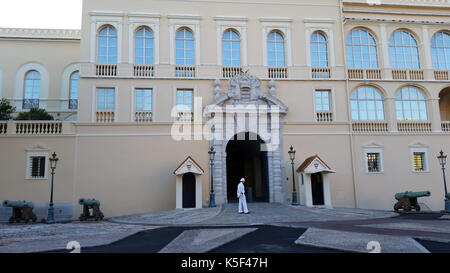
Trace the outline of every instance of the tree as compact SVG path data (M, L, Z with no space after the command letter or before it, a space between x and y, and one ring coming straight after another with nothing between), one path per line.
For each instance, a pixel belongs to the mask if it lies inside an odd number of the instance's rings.
M10 104L10 103L7 99L3 98L0 101L0 120L7 120L12 119L11 114L15 112L16 108Z
M30 112L26 112L20 113L16 119L17 120L51 120L55 119L44 109L32 108L28 111Z

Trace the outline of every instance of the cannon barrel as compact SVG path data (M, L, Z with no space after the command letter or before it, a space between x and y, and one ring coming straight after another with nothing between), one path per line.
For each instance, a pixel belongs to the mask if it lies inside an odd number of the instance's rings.
M87 199L83 198L79 199L79 201L80 206L81 205L92 206L96 205L100 206L100 201L95 199Z
M429 196L431 195L431 192L429 191L416 192L406 191L408 192L398 193L395 195L395 199L399 200L400 198L404 197L411 198L415 198Z
M5 200L3 203L3 207L12 207L23 208L25 207L34 208L34 204L30 202L22 201L17 201Z

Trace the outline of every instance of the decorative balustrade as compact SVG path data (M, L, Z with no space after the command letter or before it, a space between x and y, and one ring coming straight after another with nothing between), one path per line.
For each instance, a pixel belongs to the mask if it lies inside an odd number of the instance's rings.
M450 121L443 121L441 127L443 132L450 132Z
M21 135L57 135L62 133L62 122L60 121L17 121L16 123L15 121L16 134Z
M283 67L269 67L268 70L268 78L275 79L285 79L288 77L287 72L287 68Z
M381 69L348 69L348 75L349 79L380 79L382 78Z
M114 122L114 118L115 114L113 111L97 111L96 114L96 122L103 123L105 123Z
M371 132L388 132L388 123L385 121L358 121L352 123L352 127L354 132L364 132L362 133Z
M150 111L136 111L135 114L135 121L138 122L143 123L147 122L151 122L152 120L152 112Z
M316 112L316 121L319 122L332 122L333 120L333 113L331 112L326 111Z
M155 73L154 66L146 65L134 65L134 72L133 72L135 77L147 78L151 78L154 77Z
M438 70L434 71L434 76L435 80L444 81L448 81L450 79L449 76L449 71L445 70Z
M392 71L392 78L395 80L424 80L424 74L423 70L413 70L399 69L395 69L393 70Z
M8 123L6 122L0 122L0 135L5 134L7 133Z
M327 79L331 77L331 72L330 68L312 68L312 78L315 79Z
M399 132L430 132L432 131L432 127L431 122L409 121L401 121L397 123L397 127Z
M109 77L113 77L117 76L117 65L103 64L97 64L96 67L96 76Z
M175 69L175 75L176 77L185 78L195 78L196 76L196 68L193 66L176 66Z
M193 112L178 112L176 117L177 121L186 122L192 122L193 120Z
M222 77L225 78L231 78L242 73L243 72L241 67L223 67L222 70Z

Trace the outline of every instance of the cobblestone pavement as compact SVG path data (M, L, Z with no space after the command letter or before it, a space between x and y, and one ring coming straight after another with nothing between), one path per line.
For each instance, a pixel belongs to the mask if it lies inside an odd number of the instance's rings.
M119 223L172 226L191 226L195 225L212 226L229 226L258 225L285 222L333 221L336 220L356 220L380 218L385 218L397 215L396 213L385 211L355 209L339 208L327 209L329 208L308 208L300 206L293 206L277 203L249 203L250 214L237 214L237 204L231 203L214 208L208 208L189 210L178 210L154 213L118 217L110 219L111 222Z
M77 241L81 247L89 247L93 246L106 245L142 231L158 228L139 225L118 224L106 222L72 222L74 223L48 225L44 224L14 225L0 224L0 253L23 253L40 252L57 249L66 249L67 244L72 241Z

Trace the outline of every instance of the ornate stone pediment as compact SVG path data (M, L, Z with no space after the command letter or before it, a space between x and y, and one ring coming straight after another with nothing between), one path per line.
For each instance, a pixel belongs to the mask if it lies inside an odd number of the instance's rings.
M204 171L198 163L190 156L188 156L174 171L173 173L178 176L187 173L199 174L200 175L204 173Z
M335 171L330 168L318 155L316 155L306 159L297 170L297 172L303 172L307 174L311 174L323 172L321 173L335 173Z
M261 92L261 83L259 79L254 76L244 72L237 75L230 79L229 87L227 92L221 94L218 92L212 104L214 106L221 106L242 104L266 105L269 107L274 105L279 107L280 114L286 114L288 110L287 106L283 103L277 98L273 95L267 92ZM274 91L275 87L273 86L272 88ZM272 86L274 84L272 81Z

